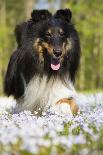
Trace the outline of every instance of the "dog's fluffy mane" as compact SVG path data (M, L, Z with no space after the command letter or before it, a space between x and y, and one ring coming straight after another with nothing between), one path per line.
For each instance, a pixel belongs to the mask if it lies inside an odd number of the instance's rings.
M77 31L75 30L74 26L71 22L72 13L69 9L65 9L63 10L58 10L53 16L49 11L45 10L34 10L31 15L31 19L21 24L16 26L15 33L17 44L17 48L13 53L10 59L10 60L5 78L4 85L4 90L7 95L12 95L17 99L21 97L24 93L27 86L31 79L37 76L43 77L43 75L46 75L48 80L52 77L54 78L58 76L61 80L65 81L66 78L73 82L75 81L75 76L79 65L80 59L80 45ZM61 68L57 73L52 70L48 67L49 59L49 57L47 53L46 57L47 61L43 63L45 64L40 63L40 62L34 48L33 47L33 43L34 39L38 37L38 32L42 34L43 24L48 25L48 24L51 20L55 20L57 22L61 22L61 20L65 22L64 23L68 24L68 28L67 31L69 31L73 40L74 40L73 44L73 48L68 52L64 59L64 68Z

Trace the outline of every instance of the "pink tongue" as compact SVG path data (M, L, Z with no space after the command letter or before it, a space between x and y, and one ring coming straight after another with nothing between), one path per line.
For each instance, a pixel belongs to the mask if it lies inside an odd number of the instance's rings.
M51 63L51 68L54 70L59 70L60 66L60 63L56 65L52 64Z

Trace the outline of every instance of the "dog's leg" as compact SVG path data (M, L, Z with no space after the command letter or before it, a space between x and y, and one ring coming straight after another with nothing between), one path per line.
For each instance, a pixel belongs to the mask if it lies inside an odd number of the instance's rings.
M70 111L71 109L72 114L77 114L78 110L79 110L78 106L76 102L73 98L68 99L66 98L62 98L64 99L60 99L56 104L60 104L65 105L66 104L70 106Z
M67 99L68 98L63 98L59 100L58 100L54 106L52 108L54 112L61 114L67 114L76 115L78 113L79 109L79 108L76 102L73 98Z

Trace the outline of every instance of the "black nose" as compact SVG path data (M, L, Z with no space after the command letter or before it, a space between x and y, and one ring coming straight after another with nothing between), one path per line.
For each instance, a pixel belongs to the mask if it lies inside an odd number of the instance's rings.
M60 57L62 53L61 49L54 49L54 51L53 52L56 57Z

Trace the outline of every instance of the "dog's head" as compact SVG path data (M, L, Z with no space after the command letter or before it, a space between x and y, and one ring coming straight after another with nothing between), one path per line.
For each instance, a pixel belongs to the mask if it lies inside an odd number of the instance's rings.
M26 40L28 46L32 46L33 47L33 51L38 57L39 61L43 66L45 71L48 70L54 73L55 72L59 72L67 69L70 71L71 68L70 68L72 65L72 70L78 66L79 58L79 52L80 48L79 45L79 41L77 33L72 23L71 22L72 12L68 9L61 10L63 9L59 10L53 15L50 12L46 10L34 10L31 15L31 20L25 24L21 25L21 28L19 27L15 30L19 32L19 30L24 31L24 26L26 34L24 35L25 37L19 36L21 35L15 35L17 36L17 40L19 44L19 46L23 43L23 39ZM24 42L26 45L25 41Z
M58 10L54 16L51 16L49 12L42 11L41 14L41 18L40 15L40 11L38 11L39 15L39 19L37 21L37 16L35 10L32 14L32 18L33 20L38 22L41 23L41 28L39 28L38 35L38 36L34 42L34 47L39 53L41 61L46 61L49 57L49 64L47 65L50 65L51 69L56 71L60 69L63 65L64 58L67 54L73 47L73 40L70 35L72 28L70 23L72 14L70 10L68 9L64 9L66 10ZM47 56L48 58L45 57ZM43 20L42 18L43 16Z

